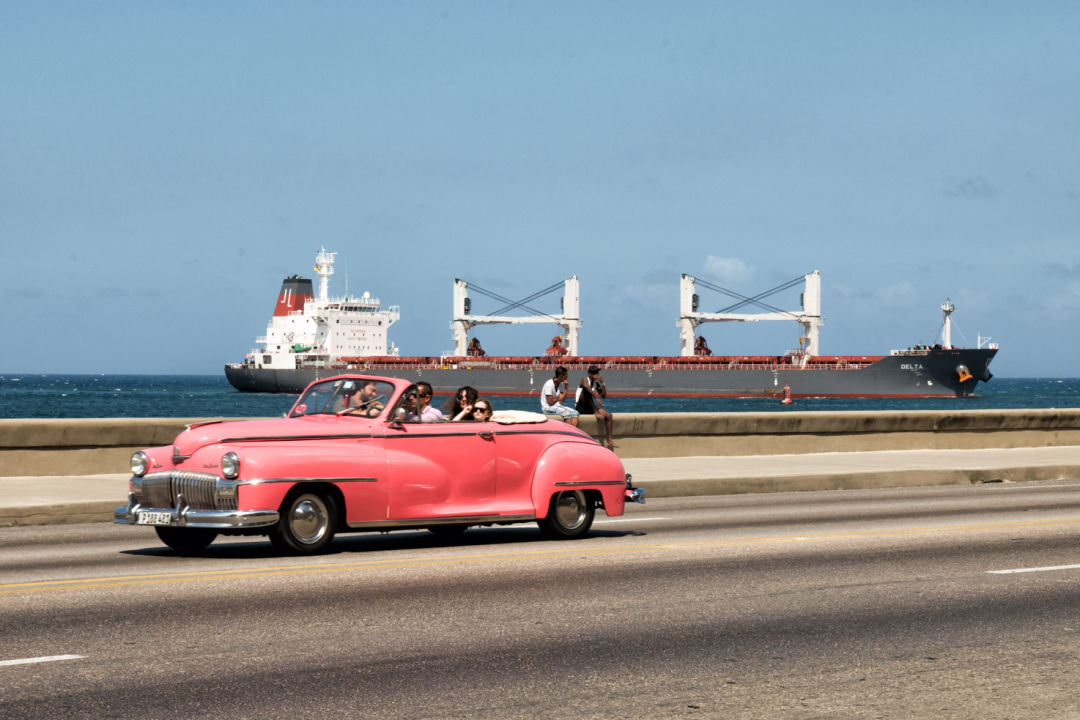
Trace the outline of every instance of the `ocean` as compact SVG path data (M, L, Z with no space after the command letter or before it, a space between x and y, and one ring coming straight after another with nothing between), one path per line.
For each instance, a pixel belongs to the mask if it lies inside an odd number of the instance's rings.
M222 375L69 375L0 374L0 418L234 417L266 417L283 415L291 406L296 396L283 394L243 393L235 390ZM835 410L942 410L1055 408L1080 408L1080 379L994 378L988 383L979 383L977 396L966 398L914 399L859 399L813 398L799 399L786 407L773 398L609 398L606 405L613 412L781 412ZM538 410L538 397L493 397L495 409ZM453 388L437 388L436 407L452 394Z

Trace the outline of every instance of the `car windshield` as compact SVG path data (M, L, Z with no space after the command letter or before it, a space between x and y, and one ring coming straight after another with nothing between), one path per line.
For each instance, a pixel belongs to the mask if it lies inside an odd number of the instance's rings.
M333 414L366 417L377 417L384 412L387 399L392 395L394 387L391 383L379 380L359 378L351 378L324 381L309 387L292 408L289 417L297 417L321 414Z

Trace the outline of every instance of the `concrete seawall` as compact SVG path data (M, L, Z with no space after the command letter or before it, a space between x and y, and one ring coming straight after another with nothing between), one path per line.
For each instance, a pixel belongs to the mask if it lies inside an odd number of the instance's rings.
M1063 410L879 412L616 414L615 437L624 467L651 498L741 493L824 490L1017 481L1080 481L1080 409ZM129 479L128 460L134 449L169 444L187 423L207 421L199 418L157 419L0 420L0 526L111 521L113 508L123 503ZM581 427L595 433L595 422L585 417Z
M620 458L726 457L843 452L1080 446L1080 409L1041 409L1027 410L727 413L641 413L616 415L615 434ZM85 475L126 472L131 453L140 448L169 444L188 423L205 422L206 418L109 418L105 419L0 419L0 477ZM585 416L580 427L595 434L596 422Z
M697 455L736 456L894 450L1008 448L1080 445L1080 409L1012 410L741 413L651 413L616 415L615 432L621 457L663 457ZM581 428L595 433L595 421L583 417Z

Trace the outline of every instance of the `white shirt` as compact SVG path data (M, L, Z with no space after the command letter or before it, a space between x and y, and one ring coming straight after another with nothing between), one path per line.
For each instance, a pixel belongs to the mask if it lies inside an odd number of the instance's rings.
M543 386L540 397L541 403L541 410L544 411L554 406L547 403L548 395L557 397L558 393L556 389L554 378L549 378ZM557 402L553 405L558 405L561 403ZM560 383L561 387L564 383Z

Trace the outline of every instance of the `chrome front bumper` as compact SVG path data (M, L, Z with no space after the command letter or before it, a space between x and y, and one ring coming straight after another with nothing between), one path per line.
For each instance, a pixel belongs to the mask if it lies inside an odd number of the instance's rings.
M134 525L138 524L138 512L168 513L170 517L169 527L180 527L218 529L240 529L272 526L279 521L279 512L270 510L249 510L251 511L191 509L185 502L176 508L164 508L144 507L137 502L133 494L129 493L129 505L114 508L114 523ZM161 524L145 524L149 526L165 527Z

